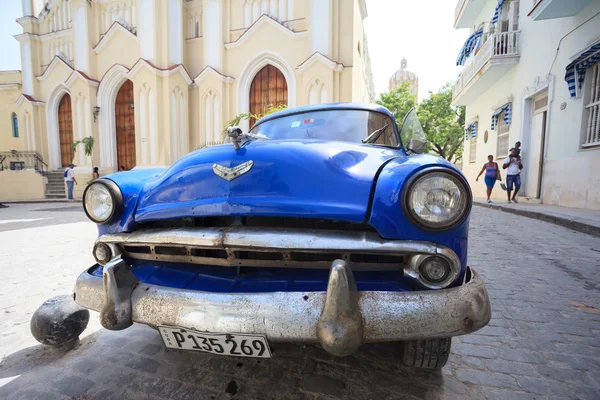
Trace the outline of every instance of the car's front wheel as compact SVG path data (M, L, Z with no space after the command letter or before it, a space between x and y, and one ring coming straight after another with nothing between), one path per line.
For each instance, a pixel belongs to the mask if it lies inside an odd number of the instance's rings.
M405 365L413 367L428 369L440 369L444 367L448 359L450 353L452 337L451 338L411 340L402 342L401 360Z

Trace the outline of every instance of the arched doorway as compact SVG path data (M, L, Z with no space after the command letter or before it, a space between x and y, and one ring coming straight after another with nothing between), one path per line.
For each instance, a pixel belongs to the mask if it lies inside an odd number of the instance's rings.
M288 88L286 80L284 76L280 70L272 65L268 64L259 71L255 76L250 87L249 98L249 109L251 114L263 114L269 104L275 107L283 104L288 106ZM250 127L252 127L256 121L255 119L250 119Z
M117 148L117 165L119 169L122 165L128 170L136 166L135 126L133 81L127 80L122 85L117 94L115 105L116 140Z
M60 101L58 109L58 117L59 135L61 159L61 166L65 167L73 161L74 155L72 146L73 144L73 132L72 113L71 96L67 93L65 93Z

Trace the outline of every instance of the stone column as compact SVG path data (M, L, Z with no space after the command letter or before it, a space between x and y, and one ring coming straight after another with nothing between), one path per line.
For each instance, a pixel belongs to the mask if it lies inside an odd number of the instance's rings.
M140 44L140 54L142 58L152 62L156 62L156 38L155 36L157 31L156 26L156 8L153 0L139 0L138 5L139 13L138 26L139 24L138 32L138 36Z
M31 36L27 33L18 36L17 39L20 43L20 51L22 71L22 90L24 94L34 97L34 82L33 57L35 53L35 43L31 40Z
M208 65L220 72L222 65L223 36L222 27L222 0L206 0L205 5L204 21L205 31L204 45L205 51L205 65Z
M24 17L31 16L35 16L34 13L34 11L33 0L22 0L22 5L23 15Z
M86 1L80 1L76 2L73 2L73 15L73 32L75 52L74 59L75 68L88 74L90 73L90 50L91 46L89 42L89 20L88 11L89 7ZM70 3L64 3L65 6L70 6Z
M310 0L310 36L311 54L318 52L328 57L331 57L330 53L331 31L331 0Z
M183 64L183 45L184 41L183 34L183 12L181 0L168 0L168 61L170 65L175 64Z

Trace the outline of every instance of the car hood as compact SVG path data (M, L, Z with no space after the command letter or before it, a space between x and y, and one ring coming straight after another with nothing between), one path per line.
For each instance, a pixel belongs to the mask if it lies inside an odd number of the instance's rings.
M400 157L406 157L403 151L378 146L317 140L258 140L248 143L236 151L231 144L216 146L194 152L179 160L160 177L146 184L141 192L135 216L136 222L178 218L230 215L249 215L295 217L316 217L361 222L365 220L369 206L371 193L378 173L388 160ZM219 176L213 171L213 166L235 167L249 161L253 162L252 169L230 181Z

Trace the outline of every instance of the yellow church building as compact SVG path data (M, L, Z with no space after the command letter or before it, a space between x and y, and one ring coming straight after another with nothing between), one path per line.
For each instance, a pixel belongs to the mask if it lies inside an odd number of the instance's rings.
M340 101L373 101L375 95L363 22L367 15L365 0L46 0L22 0L23 14L17 21L23 28L23 33L15 36L20 44L22 71L0 71L0 200L29 199L63 194L62 171L72 161L79 183L75 193L80 195L95 165L102 175L116 171L122 166L126 169L168 165L187 153L204 146L222 142L225 124L239 113L262 113L268 104L293 106ZM72 143L91 136L95 142L91 157L86 156L81 145L73 152ZM242 129L249 129L249 122L244 120Z

